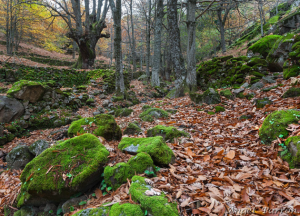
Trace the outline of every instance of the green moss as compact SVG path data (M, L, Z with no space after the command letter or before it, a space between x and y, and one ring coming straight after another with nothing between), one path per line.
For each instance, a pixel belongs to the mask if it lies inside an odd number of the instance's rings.
M289 154L287 154L283 157L289 164L292 168L300 165L300 136L292 136L294 137L289 137L285 142L285 144L288 148L290 151ZM292 152L291 150L292 148L293 150Z
M267 61L261 58L257 57L254 57L250 59L247 63L247 65L251 66L251 67L256 65L260 65L267 66Z
M289 132L286 129L289 124L298 122L300 117L300 111L292 110L282 110L280 111L276 111L268 115L266 119L264 121L259 131L259 136L261 140L264 144L269 144L274 140L281 135L283 138L288 136Z
M124 131L123 133L126 134L132 135L140 133L142 130L134 123L129 123L127 127Z
M216 113L212 111L208 111L207 114L212 115L214 115Z
M266 105L268 104L272 104L272 100L271 102L268 98L264 98L262 99L256 99L255 104L257 108L262 108Z
M14 83L11 88L7 91L7 96L12 97L24 87L27 86L41 86L45 88L49 87L48 86L40 82L25 80L21 80L19 81Z
M281 36L279 35L269 35L262 38L251 46L248 50L250 50L254 53L258 53L262 55L265 59L268 55L268 54L275 43Z
M233 95L229 89L224 90L220 91L220 95L225 97L229 99L232 99L233 97Z
M259 72L254 71L254 72L251 73L251 75L253 75L257 77L257 78L261 78L264 77L264 74L263 74Z
M262 91L267 92L278 87L278 85L274 85L276 86L272 86L262 89Z
M157 108L152 108L148 109L143 112L138 116L141 118L142 118L148 115L149 115L156 118L163 118L161 117L167 118L169 117L169 113L161 109Z
M106 206L102 206L97 208L92 208L80 210L80 211L74 214L74 216L105 216L109 215L111 207L110 206L104 207Z
M122 216L120 215L129 216L143 216L144 214L139 205L132 204L128 203L122 204L117 203L112 206L110 211L109 216Z
M144 171L150 168L154 168L153 160L152 159L150 155L145 152L140 152L142 153L138 153L137 155L130 158L127 163L132 169L135 173L139 174L144 173Z
M132 138L126 137L122 139L118 146L118 148L125 151L128 146L129 148L138 146L137 153L144 152L148 153L151 157L155 164L160 165L167 165L173 161L174 161L174 154L172 151L166 144L161 136L156 136L158 137L140 138Z
M120 109L116 110L115 115L116 117L120 116L121 117L126 117L130 115L133 111L132 109L124 108L125 109Z
M170 140L170 142L173 142L174 138L180 137L182 136L189 137L191 136L187 133L186 132L177 130L177 128L173 127L169 127L161 125L158 125L153 128L147 130L147 136L150 137L161 136L165 139L163 140Z
M285 98L292 97L296 97L300 96L300 88L297 88L293 87L289 89L283 94L283 96L281 97Z
M143 112L144 111L148 109L152 108L152 107L148 105L144 105L142 108Z
M90 132L96 135L97 136L101 136L108 140L120 140L122 136L122 133L120 128L115 121L115 120L112 115L105 114L101 114L93 117L79 119L79 120L72 122L68 130L68 134L70 138L71 137L78 135L76 134L81 134L85 133Z
M143 121L149 122L153 122L154 120L152 116L148 115L144 116L140 119Z
M126 163L122 162L117 164L112 167L108 166L105 167L104 172L104 179L108 186L112 187L113 190L115 190L120 187L120 185L127 182L127 179L131 179L134 174L135 174L133 169Z
M293 65L293 66L286 68L283 69L283 75L284 79L289 79L291 77L295 77L299 75L300 70L300 66L296 65Z
M236 95L237 98L241 98L241 99L245 98L245 95L241 92Z
M215 111L216 113L220 112L224 112L225 110L225 108L221 106L217 106L215 107Z
M54 202L57 202L58 197L63 200L73 195L69 193L71 187L74 193L75 192L84 188L88 179L92 174L100 172L105 162L107 162L109 153L106 149L100 142L98 138L91 134L86 134L72 138L45 150L38 156L28 163L23 171L20 179L22 183L21 191L17 199L18 207L22 206L29 197L30 199L31 193L37 193L43 191L48 191L55 197L52 197ZM63 175L71 174L72 180L64 181L63 179ZM48 169L52 167L53 169Z
M145 179L145 178L138 176L133 176L131 186L129 192L130 193L133 200L141 204L141 207L143 211L147 211L148 213L152 215L167 216L178 216L179 214L177 209L177 205L174 201L174 203L168 203L168 199L163 192L160 196L149 196L145 195L145 191L149 190L149 185L146 184Z

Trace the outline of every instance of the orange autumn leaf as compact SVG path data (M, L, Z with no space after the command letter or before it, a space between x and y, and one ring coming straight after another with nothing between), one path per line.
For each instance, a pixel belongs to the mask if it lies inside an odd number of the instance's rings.
M235 156L235 152L236 151L232 150L228 152L225 157L227 158L225 159L230 159L230 160L234 158Z

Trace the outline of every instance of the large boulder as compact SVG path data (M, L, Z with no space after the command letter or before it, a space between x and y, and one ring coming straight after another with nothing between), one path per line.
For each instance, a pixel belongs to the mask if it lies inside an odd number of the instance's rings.
M170 140L171 142L175 139L174 138L185 136L186 137L190 137L190 136L187 132L183 131L179 131L177 128L173 127L169 127L161 125L158 125L153 128L147 130L147 137L152 137L161 136L165 139L163 140Z
M123 132L123 134L132 135L138 134L142 131L141 129L137 124L133 123L129 123L127 127Z
M145 152L149 154L156 165L159 165L166 166L171 163L174 163L175 159L175 156L173 152L166 144L161 136L156 136L158 137L140 138L132 138L126 137L122 139L118 146L118 148L125 152L127 152L131 154L136 154L141 152Z
M34 81L22 80L19 81L13 84L13 86L8 90L7 94L8 96L23 100L27 100L33 103L34 103L41 99L42 98L45 91L48 86L42 83Z
M267 116L262 125L259 131L259 136L263 144L271 144L271 142L279 137L283 138L287 137L289 133L287 129L288 125L294 123L298 123L298 122L300 118L300 111L294 110L282 110L278 111L275 111Z
M28 162L29 163L34 157L34 155L30 152L28 147L24 145L20 145L22 146L18 146L11 150L6 157L7 164L8 168L13 169L24 169L24 168Z
M0 123L7 123L15 120L19 118L24 114L24 109L25 111L23 104L17 100L13 98L9 98L5 96L1 95L0 96Z
M70 138L71 137L78 135L77 134L89 133L87 132L92 133L96 135L97 136L101 136L108 140L121 140L122 136L122 133L120 128L117 124L113 116L108 114L101 114L93 117L79 119L79 120L72 122L68 130L68 134Z
M176 202L170 203L168 202L168 198L166 196L163 192L155 192L152 187L152 186L147 184L144 177L136 176L132 177L132 182L129 190L129 194L131 195L132 200L139 203L140 204L143 211L147 211L149 215L157 216L155 215L164 216L178 216L179 214L177 208L177 204ZM157 193L152 196L149 196L145 193L150 192L155 193L153 192Z
M268 54L277 40L282 37L279 35L269 35L262 38L255 43L251 46L248 48L248 52L247 55L250 56L251 51L254 55L257 54L258 54L264 57L265 59L268 55Z
M17 202L18 207L25 205L30 205L37 206L44 205L50 202L57 204L67 200L75 194L83 193L101 181L100 177L104 169L104 165L108 160L109 153L96 136L89 134L85 134L65 141L52 147L47 149L29 163L28 163L23 171L20 179L22 183L20 194L18 195Z

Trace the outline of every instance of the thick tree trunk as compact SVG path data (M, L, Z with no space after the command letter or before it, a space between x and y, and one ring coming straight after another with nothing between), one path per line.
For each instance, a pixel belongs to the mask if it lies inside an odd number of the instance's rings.
M76 63L75 63L74 67L77 68L87 69L91 68L94 65L95 57L96 59L95 50L96 43L94 41L94 43L88 40L86 41L81 40L80 44L77 44L79 48L79 56Z
M159 77L161 62L161 38L162 24L162 20L164 15L163 8L163 0L157 0L157 4L155 26L154 45L154 50L153 63L151 81L151 85L154 86L160 86L160 81Z
M190 91L196 91L197 89L196 65L195 52L196 45L195 42L195 28L196 24L195 19L196 4L196 0L188 0L187 7L187 23L188 37L187 58L187 72L186 83L189 90Z
M148 10L147 25L146 32L147 30L146 41L146 73L147 77L150 77L150 54L151 56L150 49L150 34L151 28L150 30L151 14L151 0L148 0Z
M172 97L179 97L184 96L184 92L186 75L186 71L184 63L184 59L181 51L180 40L180 31L178 26L177 17L177 0L168 0L168 19L169 33L171 52L172 60L176 78L175 83L175 91Z

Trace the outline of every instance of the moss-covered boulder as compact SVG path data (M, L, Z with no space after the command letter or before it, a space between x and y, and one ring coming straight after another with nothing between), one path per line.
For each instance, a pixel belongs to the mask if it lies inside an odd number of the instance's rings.
M140 127L134 123L129 123L127 127L123 132L124 136L125 134L130 135L135 135L141 132L142 131Z
M149 105L144 105L142 108L143 112L144 111L148 109L153 108Z
M129 191L131 197L134 201L139 203L143 212L147 211L149 215L166 216L177 216L179 215L176 202L172 203L169 203L167 198L163 192L159 195L155 196L147 196L145 193L146 191L151 190L152 187L145 182L145 178L139 176L135 176L132 178L132 182Z
M273 102L267 98L262 98L258 99L255 99L255 102L254 100L256 108L262 108L268 104L272 104Z
M150 122L154 120L153 118L167 118L169 117L169 113L168 112L158 108L150 108L146 110L139 115L140 118L144 121L148 121Z
M78 212L73 215L75 216L107 216L111 214L109 214L110 212L111 206L101 206L97 208L90 208L81 210Z
M221 102L221 100L220 96L218 92L212 88L210 88L203 93L204 94L190 93L190 96L191 100L197 104L205 103L208 104L217 104Z
M153 173L154 167L153 160L152 160L150 155L144 152L140 152L142 153L139 153L135 156L131 157L127 163L123 162L117 164L111 167L107 166L104 171L104 178L107 185L107 186L112 187L113 190L115 190L121 186L122 184L127 182L127 179L131 179L135 174L139 174L143 173L147 170L152 171Z
M93 117L79 119L79 120L72 122L68 130L68 134L70 138L71 137L78 135L77 134L89 133L93 133L97 136L101 136L108 140L120 140L122 136L122 133L120 128L117 124L113 116L108 114L100 114Z
M258 53L264 57L265 59L268 55L268 54L273 46L277 40L278 39L282 37L279 35L269 35L262 38L258 41L248 48L248 53L251 52L255 53L254 54Z
M34 155L30 152L28 147L24 145L20 145L11 150L6 157L7 164L8 168L13 169L24 169L24 168L28 162L29 163L34 157Z
M281 97L286 98L292 97L296 97L300 96L300 88L297 88L293 87L289 89L283 94L283 96Z
M89 134L85 134L80 136L69 139L44 151L38 156L28 163L23 171L20 179L22 183L21 190L18 196L17 201L18 207L25 205L35 205L33 206L43 205L50 202L57 203L68 200L72 195L85 192L96 184L100 182L100 177L104 169L104 165L108 160L109 153L96 136Z
M170 126L170 127L162 125L158 125L153 128L147 130L147 137L151 137L162 136L166 142L168 139L171 143L174 139L175 138L184 136L186 137L190 137L190 136L187 132L183 131L179 131L177 128Z
M133 111L132 109L124 108L123 109L119 109L115 111L115 116L117 117L121 116L119 117L126 117L130 115Z
M250 59L247 63L247 65L252 67L256 65L267 66L268 64L266 60L258 57L254 57Z
M33 103L36 102L42 98L45 91L48 86L42 83L34 81L22 80L19 81L13 84L13 86L8 90L7 94L8 96L23 100L27 100Z
M226 97L228 99L233 99L233 95L229 89L224 90L220 91L220 95Z
M113 205L110 210L109 216L141 216L145 215L143 211L141 209L139 205L129 203L121 204L117 203Z
M264 121L259 131L259 136L263 144L271 144L271 142L279 137L283 137L283 138L287 137L289 133L286 129L287 128L289 124L298 122L300 118L300 111L292 110L279 110L281 111L276 111L268 115Z
M125 152L127 152L131 154L136 154L141 152L145 152L149 154L156 165L159 165L166 166L171 163L174 163L175 159L174 153L172 151L166 144L161 136L156 136L158 137L140 138L132 138L126 137L122 139L118 146L118 148Z
M109 166L105 167L104 172L104 177L106 184L112 188L114 190L115 190L120 187L120 185L127 182L127 179L131 179L135 174L132 168L127 163L123 162L119 163L117 163L117 164L111 167Z
M283 70L283 75L284 79L289 79L291 77L295 77L299 75L300 73L300 66L298 65L293 65L289 67L285 67Z
M285 141L285 145L286 145L288 149L290 154L286 154L285 158L283 159L286 159L292 167L295 166L299 167L300 165L300 136L292 136L294 137L290 137Z

